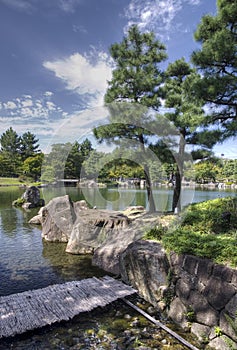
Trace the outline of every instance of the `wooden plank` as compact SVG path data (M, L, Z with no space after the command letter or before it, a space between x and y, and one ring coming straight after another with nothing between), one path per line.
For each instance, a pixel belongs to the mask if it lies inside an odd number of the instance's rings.
M12 336L57 322L70 319L82 312L89 311L99 306L102 307L120 298L123 298L136 292L132 287L128 286L123 283L108 276L106 276L101 279L95 277L79 281L73 281L62 284L52 285L41 289L28 291L11 295L0 297L0 338Z
M165 325L151 316L143 310L138 307L129 301L123 298L122 300L128 305L141 314L157 326L161 328L171 335L172 336L177 339L177 340L188 348L192 350L200 350L180 336L175 332Z

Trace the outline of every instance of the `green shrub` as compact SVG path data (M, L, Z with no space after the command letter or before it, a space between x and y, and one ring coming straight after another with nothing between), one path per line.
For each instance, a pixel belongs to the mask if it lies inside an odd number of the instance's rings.
M180 224L170 225L169 229L165 228L160 225L146 233L145 238L161 240L164 247L167 251L174 251L178 254L189 254L211 259L216 262L222 264L227 264L233 267L237 267L237 198L221 198L195 204L191 204L181 216ZM230 213L230 220L226 220L222 215L227 212Z
M163 226L161 224L155 227L150 229L149 231L145 233L144 238L144 239L148 239L160 241L167 230L167 228Z
M26 201L22 198L17 198L19 199L14 200L12 204L13 206L17 207L21 207L25 202Z

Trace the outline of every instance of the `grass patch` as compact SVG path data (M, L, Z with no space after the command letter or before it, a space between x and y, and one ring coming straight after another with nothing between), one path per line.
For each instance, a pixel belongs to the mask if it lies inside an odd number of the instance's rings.
M153 229L145 235L145 239L155 239L161 241L164 247L168 251L174 251L178 254L190 254L211 259L216 263L228 265L232 267L237 267L237 198L227 198L215 199L195 204L191 204L181 216L180 223L171 224L168 230L163 230L159 227Z
M32 179L22 179L21 177L17 178L12 178L0 177L0 186L19 186L23 185L32 186L37 186L41 184L40 182L33 182Z
M22 185L22 182L17 178L10 178L0 177L0 186L3 185Z

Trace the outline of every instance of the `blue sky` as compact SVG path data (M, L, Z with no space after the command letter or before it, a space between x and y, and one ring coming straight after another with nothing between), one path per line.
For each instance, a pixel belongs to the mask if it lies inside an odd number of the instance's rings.
M193 38L193 34L202 16L207 13L216 14L216 0L55 0L0 0L0 42L1 46L0 65L0 135L11 126L20 135L28 130L34 133L39 140L40 148L46 152L54 142L73 142L91 134L92 127L102 122L107 115L103 107L103 97L107 87L107 81L111 78L112 62L108 50L111 44L121 41L129 25L137 23L142 30L153 30L161 41L166 45L169 58L166 64L184 56L188 61L192 51L198 47ZM235 157L234 141L230 140L227 145L214 148L219 156L222 152L229 157Z

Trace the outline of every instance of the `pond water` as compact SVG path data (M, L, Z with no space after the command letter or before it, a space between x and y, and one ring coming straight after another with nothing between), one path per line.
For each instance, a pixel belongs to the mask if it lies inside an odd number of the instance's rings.
M38 210L24 211L11 205L14 200L21 196L24 190L14 187L1 187L0 192L0 296L20 292L31 289L42 288L55 283L62 283L67 281L95 276L103 276L105 272L91 264L91 257L74 255L65 253L65 243L50 243L41 240L41 228L28 224L29 219L35 215ZM111 315L100 312L101 316L97 314L93 316L93 322L88 325L92 314L87 315L82 323L82 318L78 318L74 321L63 326L53 327L23 337L17 338L9 342L0 342L0 349L66 349L71 348L69 339L65 340L66 334L71 339L73 333L73 337L79 339L77 344L83 342L82 338L89 338L90 344L94 339L92 335L98 325L108 322L109 317L114 317L114 307L110 309ZM90 189L66 188L44 188L41 194L47 203L51 198L68 193L73 201L84 199L93 207L121 210L130 205L142 205L146 207L147 201L146 191L141 189ZM201 190L185 189L183 193L183 205L193 202L197 202L218 197L235 196L237 192L216 190L208 191ZM172 201L172 190L160 188L154 191L155 200L158 210L163 211L170 210ZM99 349L98 344L94 347L83 344L74 349ZM79 336L78 327L84 331L92 328L90 336L86 333ZM111 346L109 347L101 347L101 349L118 349ZM45 333L51 341L46 344ZM177 345L174 349L183 349ZM121 349L130 347L117 347ZM55 339L59 342L56 346ZM54 334L62 334L57 336Z
M50 243L42 240L40 227L28 224L29 219L36 215L38 209L27 211L17 208L12 207L12 202L17 198L21 196L24 190L16 187L1 187L0 193L0 295L6 295L30 289L41 288L53 283L61 283L69 280L86 278L95 275L100 276L105 273L96 267L91 266L91 257L67 254L65 252L65 244L61 243ZM49 188L42 189L41 195L47 203L54 197L69 194L70 198L75 201L85 198L91 207L119 210L123 210L130 205L142 205L146 207L147 199L146 191L141 189L80 189L73 187ZM207 191L201 190L185 189L183 192L183 205L193 202L197 202L213 198L236 195L236 191L225 191L217 190ZM154 190L154 194L157 210L162 211L170 210L172 201L172 191L168 189L159 188Z

